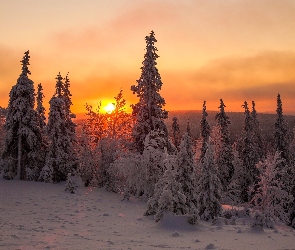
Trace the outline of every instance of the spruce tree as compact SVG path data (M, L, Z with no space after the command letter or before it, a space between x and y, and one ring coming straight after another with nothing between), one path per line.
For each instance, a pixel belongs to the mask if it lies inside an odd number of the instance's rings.
M175 149L179 149L181 137L180 136L180 129L177 117L173 117L172 122L172 142L173 142L175 147L177 148Z
M215 164L213 146L207 143L206 149L207 148L202 164L202 168L200 178L197 184L197 193L200 219L205 220L212 220L220 215L222 210L221 201L221 192L222 186L217 174L217 168Z
M42 131L44 131L46 124L45 109L43 105L43 101L44 95L42 91L43 90L42 85L40 82L38 85L37 95L36 102L37 100L37 105L36 109L39 119L39 125Z
M254 204L256 210L257 209L263 213L265 217L265 225L270 228L274 227L274 222L279 219L287 223L289 222L288 207L292 204L293 198L285 189L281 176L285 176L287 175L286 171L280 170L278 166L285 160L280 157L280 152L276 152L274 156L268 155L265 160L260 162L256 165L260 173L259 180L255 187L255 194L252 199L252 203Z
M274 139L274 146L276 151L280 152L281 156L283 160L280 164L277 165L278 172L278 176L282 181L283 189L293 196L295 201L295 177L294 157L292 160L290 151L292 146L291 141L291 137L288 130L288 124L284 117L283 112L283 107L281 98L279 93L277 96L277 108L276 110L277 116L275 124ZM292 207L288 208L290 212L290 224L295 228L295 207L294 202Z
M163 131L159 130L152 130L146 137L144 146L144 150L142 155L142 167L145 174L144 181L143 179L144 184L143 185L144 189L142 194L144 198L148 200L148 199L154 195L155 186L158 181L164 173L164 166L165 152L166 144L165 135Z
M196 164L194 160L193 146L191 137L189 135L187 131L183 136L180 146L180 149L177 155L177 180L182 186L182 192L186 197L186 205L191 216L191 224L195 224L198 217L198 207L196 193Z
M259 124L257 112L255 107L255 103L256 102L252 101L252 109L251 113L253 125L253 131L254 135L253 140L254 138L254 142L256 145L256 149L259 156L259 160L262 160L265 156L264 147L265 149L264 144L261 132L260 124Z
M146 44L146 52L144 56L143 66L141 68L141 75L136 85L131 86L131 89L135 95L136 94L139 99L138 103L134 105L131 105L133 110L132 114L135 118L136 121L134 126L132 135L134 140L136 150L140 153L142 153L144 149L144 142L145 138L150 131L158 129L164 131L167 142L168 142L168 131L164 122L164 120L168 118L168 113L163 107L165 106L165 102L164 98L160 95L159 91L160 91L163 83L162 82L161 77L156 66L157 64L156 60L159 56L157 54L157 49L154 44L157 41L154 35L154 32L152 31L149 36L145 36Z
M69 111L66 105L66 102L64 96L64 84L62 81L63 79L59 73L56 78L56 91L55 95L51 98L50 102L50 107L47 128L47 135L49 142L49 147L44 168L43 168L41 173L40 180L47 182L55 182L66 181L68 173L73 173L77 169L78 163L76 153L74 147L75 140L74 125L70 123L68 117Z
M243 107L245 111L244 135L243 142L243 147L241 155L241 158L243 162L243 172L242 175L244 176L239 179L240 183L240 187L241 195L240 197L242 201L246 202L250 201L253 194L250 194L249 190L250 186L257 184L259 172L255 166L259 160L259 156L254 142L253 123L253 119L248 108L248 104L245 100Z
M289 146L290 140L288 132L287 123L284 117L283 112L282 102L281 99L280 94L278 94L277 99L277 108L276 110L277 116L275 124L274 138L275 142L275 150L279 152L281 152L281 157L286 160L286 163L289 163L290 160L289 155Z
M153 196L149 199L148 204L148 208L144 215L146 216L155 214L155 221L157 222L163 217L165 212L170 212L177 215L184 215L188 213L186 203L186 197L182 192L182 188L180 183L176 181L175 162L173 157L166 155L166 159L164 161L165 169L164 175L160 178L155 187L155 192Z
M219 113L216 114L215 119L217 123L217 127L219 128L220 132L220 140L221 138L220 145L220 151L216 153L216 163L219 170L219 177L221 181L224 190L227 190L227 188L230 182L234 172L234 168L232 163L233 159L233 156L231 143L229 130L228 126L232 123L231 122L229 118L226 114L225 111L225 107L226 107L222 99L220 99Z
M22 71L16 83L12 88L9 95L10 99L9 100L5 125L6 135L5 148L2 157L2 162L4 170L3 178L10 179L16 178L19 179L35 179L38 174L40 169L43 164L43 160L42 151L44 151L44 146L37 113L34 109L35 100L34 85L33 81L27 76L31 74L28 68L30 56L29 55L29 51L26 51L22 60Z
M201 153L200 159L202 163L203 162L206 152L207 148L207 144L209 141L210 134L211 130L210 126L207 120L208 113L206 111L206 101L204 101L203 105L202 116L200 124L201 126L201 138L202 142Z

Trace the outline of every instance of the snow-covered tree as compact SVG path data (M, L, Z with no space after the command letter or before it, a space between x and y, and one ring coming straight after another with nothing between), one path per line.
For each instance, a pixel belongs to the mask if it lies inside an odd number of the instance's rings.
M254 205L254 208L262 212L265 218L264 225L268 227L273 228L275 222L279 219L286 223L290 222L289 221L289 216L287 212L287 209L292 202L293 198L284 188L283 182L279 176L285 175L288 173L282 173L278 167L284 159L281 158L279 152L276 152L274 156L267 155L269 156L262 162L260 162L256 165L260 172L259 180L255 187L255 194L251 201Z
M203 105L202 116L200 124L201 126L201 144L202 142L201 150L200 161L203 162L204 160L207 148L207 144L209 141L210 134L211 130L210 126L207 120L208 113L206 111L206 101L204 101Z
M158 222L163 217L165 213L169 212L178 215L184 215L188 213L188 210L186 204L186 197L182 192L182 188L180 183L176 181L175 160L173 156L166 155L166 159L164 160L165 170L166 168L164 175L160 178L155 187L155 192L153 196L148 200L148 208L145 214L146 216L155 214L155 221Z
M117 188L114 182L115 176L111 176L111 172L110 165L119 157L127 151L130 146L131 140L131 132L133 121L132 116L125 111L126 100L123 97L123 91L121 89L117 96L114 97L115 101L113 104L115 109L111 112L106 114L100 112L101 105L99 103L97 110L93 111L91 105L86 105L87 113L87 119L83 120L82 127L82 133L80 137L80 144L83 145L80 149L80 166L79 171L83 177L83 180L88 183L90 179L91 185L95 184L100 187L105 186L108 190L115 191Z
M145 146L143 154L139 154L134 152L125 152L117 159L111 165L110 170L111 174L115 177L117 188L124 192L125 196L127 198L131 195L135 195L136 197L140 197L147 200L154 195L155 187L156 184L163 175L165 170L164 161L166 154L166 143L165 136L163 132L158 130L152 130L147 136L145 140Z
M179 149L181 139L180 134L180 129L177 117L173 117L172 120L172 141L174 145L177 148L175 149Z
M77 189L76 184L73 180L72 177L71 173L68 173L65 186L65 191L68 191L73 194L76 192L73 192Z
M45 109L43 105L43 101L44 95L42 91L43 91L42 85L40 82L38 85L37 96L36 100L37 104L36 110L39 118L39 125L42 131L43 132L44 132L46 124Z
M107 136L107 129L106 116L100 112L101 107L101 103L99 103L95 111L92 106L87 104L85 105L87 113L86 114L87 118L82 120L82 125L81 134L79 138L79 167L78 171L85 185L97 186L102 187L101 160L101 151L100 144L101 140Z
M5 141L6 132L4 127L6 119L7 109L0 106L0 155L2 155L4 149ZM0 162L0 172L1 170L2 165ZM0 161L2 160L0 157Z
M277 99L277 110L276 108L277 118L275 124L274 138L275 140L275 150L279 152L281 152L281 157L286 160L287 165L288 164L290 160L289 153L289 148L290 140L286 121L283 114L283 109L280 94L278 94Z
M164 164L166 143L165 132L158 130L152 130L146 137L144 150L142 156L142 166L145 172L144 185L143 195L145 199L148 199L154 195L155 186L158 181L164 173Z
M43 168L40 176L40 180L48 182L56 182L65 181L67 177L68 173L72 173L76 171L78 166L78 161L74 145L76 141L75 135L74 126L68 118L67 113L68 111L66 107L65 100L63 95L64 91L64 84L62 81L63 79L59 73L56 78L56 91L55 95L51 98L47 128L47 134L49 145L44 168Z
M248 108L248 104L245 100L243 107L245 109L244 114L245 114L244 131L243 146L241 156L243 163L243 169L242 173L243 177L239 178L240 182L239 187L241 191L241 201L247 202L251 200L252 194L249 193L249 187L256 184L258 180L259 171L257 170L256 165L259 160L259 156L255 144L253 137L254 137L253 128L253 119Z
M237 144L236 141L233 145L232 149L233 155L233 161L232 161L234 168L234 174L232 178L232 180L228 187L228 195L229 197L235 204L240 202L241 200L241 191L240 187L247 185L243 182L245 181L244 177L244 173L243 162L241 158L240 157L239 152L237 149Z
M129 199L130 195L134 195L135 197L139 197L143 195L145 186L146 172L143 166L143 156L137 153L131 152L126 152L123 154L110 165L110 170L113 176L115 176L116 180L115 185L116 183L116 189L120 192L124 194L124 199Z
M115 107L113 111L109 113L106 114L107 128L107 133L109 137L121 142L122 143L126 145L130 142L131 138L131 133L133 122L131 115L126 112L126 101L123 96L123 90L121 89L118 94L113 98L115 99L114 106Z
M134 140L134 144L136 149L139 153L142 153L144 149L144 142L145 138L150 131L159 129L165 133L165 137L168 143L168 131L164 121L168 116L168 112L163 108L165 105L165 100L161 96L159 92L162 87L162 82L161 77L156 66L157 64L156 60L159 56L157 54L157 49L154 44L158 40L156 40L154 32L152 31L149 36L145 36L146 44L146 52L144 56L144 60L142 64L141 71L141 75L136 85L131 86L131 89L135 95L136 94L140 101L134 105L131 105L133 110L132 114L135 118L136 121L133 130L132 135Z
M197 193L200 219L207 220L212 220L217 217L220 216L222 208L221 205L221 194L222 186L217 174L217 168L215 164L213 146L207 143L207 148L202 164L202 168L200 177L197 183Z
M110 164L114 162L116 158L118 158L121 153L129 149L131 142L131 134L133 122L132 116L125 111L126 100L123 97L123 92L121 89L117 96L113 97L115 98L114 106L116 108L111 112L106 114L106 118L107 128L106 137L100 141L101 157L101 163L103 182L102 184L110 191L115 191L114 176L111 176L110 169Z
M70 91L70 81L68 75L69 74L67 74L64 82L62 87L62 97L64 100L64 104L66 124L67 129L69 138L70 138L72 146L76 144L77 143L76 132L76 126L77 126L73 121L72 119L77 117L76 116L76 115L72 113L71 108L72 103L73 105L71 98L72 95ZM72 156L76 158L77 158L76 154Z
M234 172L234 168L232 163L233 159L233 155L232 150L229 130L228 126L232 123L231 122L229 118L226 114L225 111L225 107L226 107L222 99L220 99L220 105L219 107L220 111L216 114L215 119L217 123L217 127L220 131L220 140L221 138L220 145L220 151L215 152L216 154L216 162L218 169L218 174L224 190L227 190L227 188L230 182Z
M34 85L33 81L27 76L31 74L28 68L30 55L28 50L21 61L22 65L22 71L16 83L12 88L9 95L10 99L9 100L5 125L6 135L5 148L2 157L2 162L4 170L3 178L10 179L16 178L19 179L27 179L36 178L43 164L44 154L44 147L41 130L37 113L34 109L35 100ZM26 173L31 173L29 178Z
M186 204L188 208L189 214L191 214L191 223L195 225L198 215L198 207L196 193L196 164L194 160L193 146L191 137L188 135L188 131L183 135L180 147L180 149L177 155L177 175L176 179L182 186L182 192L186 197Z
M62 91L63 91L62 95L64 99L65 105L65 111L68 118L75 118L76 116L71 111L71 105L73 104L71 98L72 95L70 91L70 81L67 73L63 86Z
M259 159L262 160L265 156L265 150L264 143L261 131L260 125L258 119L258 115L255 107L255 103L256 102L252 101L252 109L251 113L253 125L253 129L254 137L253 135L254 142L256 145L256 150L259 156Z

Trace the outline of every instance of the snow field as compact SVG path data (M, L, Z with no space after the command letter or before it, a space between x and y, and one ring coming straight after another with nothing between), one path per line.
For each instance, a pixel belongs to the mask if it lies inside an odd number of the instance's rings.
M0 249L6 250L57 249L134 249L234 249L295 249L295 230L283 225L274 229L265 229L261 231L256 231L250 228L247 221L243 218L237 219L235 225L226 225L226 219L218 219L215 225L211 223L202 221L196 226L189 225L184 217L177 217L166 214L161 222L155 223L152 216L148 217L142 216L146 209L146 203L133 199L129 201L122 201L122 195L108 192L103 189L96 189L81 187L73 194L64 191L64 183L54 184L24 181L7 181L0 177L0 223L1 227L0 236Z

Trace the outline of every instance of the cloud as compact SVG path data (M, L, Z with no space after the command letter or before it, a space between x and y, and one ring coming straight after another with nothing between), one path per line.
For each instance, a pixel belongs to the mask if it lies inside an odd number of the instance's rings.
M194 71L184 72L173 72L165 71L162 75L164 84L163 89L164 96L170 109L177 109L177 107L182 107L179 109L200 109L204 99L208 101L208 109L215 109L218 107L219 99L222 98L229 103L228 107L232 110L236 110L240 108L240 104L245 100L251 101L254 100L263 103L265 111L267 108L266 103L276 98L277 93L281 93L282 97L285 99L289 109L294 109L295 92L294 88L295 84L295 53L290 52L268 51L251 57L231 58L225 58L208 62L206 65Z
M82 27L75 27L61 30L50 35L53 42L56 46L64 50L71 50L73 49L83 51L87 51L91 50L100 51L112 50L122 48L122 44L128 47L132 48L134 45L133 39L143 40L144 36L148 34L151 30L161 29L170 23L174 23L179 15L177 9L174 5L166 3L146 2L138 4L134 3L128 5L113 16L108 20L100 23Z

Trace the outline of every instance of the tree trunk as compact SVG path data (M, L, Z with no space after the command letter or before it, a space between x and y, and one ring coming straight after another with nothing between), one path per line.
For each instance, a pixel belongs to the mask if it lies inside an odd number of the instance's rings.
M17 170L17 174L16 179L19 179L20 181L21 177L21 166L22 150L22 136L20 132L21 128L21 121L20 123L19 129L18 140L18 157Z

